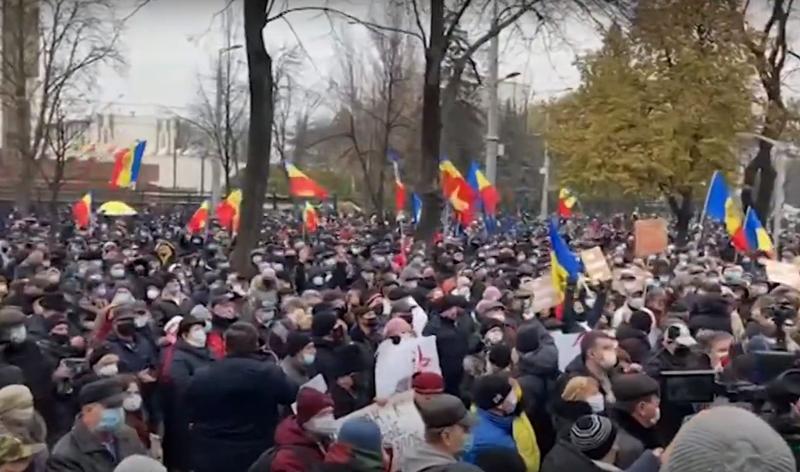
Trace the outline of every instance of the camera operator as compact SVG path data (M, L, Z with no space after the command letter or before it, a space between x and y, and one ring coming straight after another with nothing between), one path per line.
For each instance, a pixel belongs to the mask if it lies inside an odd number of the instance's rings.
M770 411L762 415L763 419L775 429L788 444L796 459L800 459L800 369L793 369L785 372L767 385L766 392Z

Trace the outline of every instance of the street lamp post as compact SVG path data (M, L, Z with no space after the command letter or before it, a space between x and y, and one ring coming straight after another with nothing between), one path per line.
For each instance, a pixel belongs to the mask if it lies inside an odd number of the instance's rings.
M215 116L215 122L218 126L222 120L222 102L223 98L222 81L222 59L223 55L235 50L245 47L241 43L218 49L218 57L216 71L216 77L215 108L214 112ZM215 217L215 210L221 198L221 171L220 167L223 156L220 154L217 159L212 160L212 175L211 190L212 194L211 203L209 210L209 221Z

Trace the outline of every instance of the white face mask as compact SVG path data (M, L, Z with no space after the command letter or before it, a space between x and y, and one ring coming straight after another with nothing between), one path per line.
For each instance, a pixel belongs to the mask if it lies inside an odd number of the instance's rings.
M133 412L140 410L142 403L142 398L140 394L136 393L130 393L123 401L123 407L126 411Z
M137 328L142 328L146 327L149 321L149 317L145 315L143 316L136 316L134 319L134 323Z
M603 395L598 392L597 394L593 395L586 399L586 403L588 403L591 408L593 413L602 413L605 409L605 399Z
M112 377L117 375L119 371L118 370L118 364L109 364L111 365L106 365L96 369L97 375L103 377Z
M500 343L503 339L503 331L499 328L493 328L486 333L485 338L488 344L494 345Z
M27 331L25 325L21 325L11 328L9 331L9 341L14 344L20 344L24 342L27 336Z
M110 270L110 274L113 278L117 279L121 279L125 277L125 270L120 268L115 268Z
M126 291L122 291L124 292L119 292L115 294L111 303L114 305L119 305L130 304L136 301L132 294Z
M337 431L337 423L332 414L328 413L323 415L313 417L303 425L304 429L320 436L331 437L335 435Z
M643 308L644 306L644 298L642 297L631 297L633 298L629 298L627 303L629 307L635 310L639 310Z
M150 300L155 300L160 295L160 291L156 288L152 288L154 289L148 289L147 294L147 298Z
M206 346L207 335L204 329L198 328L192 328L192 329L186 338L187 343L194 347L201 348Z

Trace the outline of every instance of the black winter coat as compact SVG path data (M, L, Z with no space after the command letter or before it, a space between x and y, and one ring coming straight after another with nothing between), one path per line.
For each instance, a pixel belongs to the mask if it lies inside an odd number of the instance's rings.
M63 418L59 418L59 410L56 406L56 388L52 380L52 375L57 365L52 364L44 354L34 340L28 339L19 344L8 344L3 353L6 362L20 368L23 374L25 385L30 389L33 396L35 409L41 414L45 421L49 431L57 432L63 429L59 427L63 422ZM51 442L58 438L50 437Z
M616 334L617 339L621 348L625 350L631 358L632 362L642 365L648 360L650 354L651 348L647 333L637 329L626 323L622 323L618 328Z
M463 331L458 329L455 322L449 319L438 317L439 322L434 324L429 323L423 331L424 336L436 335L436 342L440 365L445 386L445 393L461 397L460 387L464 374L463 361L469 353L469 337Z
M314 370L318 373L323 375L327 385L332 385L335 383L337 375L336 376L338 362L335 350L342 346L344 343L338 343L322 338L314 337L313 340L316 350L314 365Z
M248 357L227 357L197 372L192 379L185 396L188 405L192 441L190 451L194 472L246 472L264 451L273 445L275 431L279 417L278 405L289 405L295 401L297 389L286 377L279 367L274 364Z
M690 317L688 326L692 334L694 334L701 329L705 329L732 333L731 318L730 319L731 309L730 303L720 295L716 294L709 294L697 297L690 311Z
M165 363L159 383L164 404L164 440L163 449L165 461L168 467L180 470L189 470L189 452L191 448L189 432L189 410L185 394L193 377L199 370L208 366L214 361L209 351L205 348L197 348L186 343L183 339L179 339L165 359Z
M539 321L526 322L522 329L533 329L538 332L539 348L534 351L521 354L518 367L519 373L517 380L522 390L522 403L526 413L536 432L538 444L542 454L546 454L554 445L555 437L555 432L549 408L560 372L558 368L558 351L551 336Z
M603 471L587 457L575 448L566 440L560 439L556 443L550 453L545 456L540 468L540 472L601 472Z

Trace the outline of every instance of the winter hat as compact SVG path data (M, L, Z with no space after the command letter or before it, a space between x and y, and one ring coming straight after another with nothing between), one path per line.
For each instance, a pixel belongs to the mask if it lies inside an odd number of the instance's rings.
M788 445L774 429L761 419L749 411L740 408L725 406L719 406L700 412L681 427L671 446L672 451L666 464L662 465L661 472L704 472L712 470L723 470L727 472L792 472L796 470L795 459Z
M211 313L205 305L199 304L194 306L191 310L189 314L194 317L199 319L206 320L211 320Z
M22 371L19 367L12 365L5 365L0 367L0 388L10 385L20 384L24 384L24 377Z
M511 364L511 349L505 344L501 343L492 346L489 351L488 359L491 364L503 370Z
M143 455L133 455L124 459L114 470L114 472L166 472L167 470L163 465L154 459Z
M287 336L286 341L286 352L288 356L295 356L307 346L311 343L311 338L307 334L297 331L290 331Z
M413 332L412 326L404 319L399 317L395 317L388 321L384 329L384 338L390 338L395 336L399 336L404 333Z
M501 405L509 394L512 388L507 376L498 374L493 374L480 377L476 380L473 389L473 398L478 408L485 410L490 410Z
M612 389L617 401L636 401L652 395L658 395L660 390L660 385L656 380L644 373L631 373L629 374L621 374L614 377L612 381Z
M444 392L444 383L443 378L440 374L433 372L418 372L412 376L412 387L415 392L419 394L426 395L439 394Z
M539 338L539 332L534 326L524 325L517 331L516 348L520 353L524 353L536 351L539 347L540 343Z
M89 368L93 367L102 361L102 365L117 363L119 360L118 356L113 352L109 344L101 344L101 345L92 350L88 358Z
M60 314L55 314L51 316L44 319L44 325L47 332L49 333L52 329L61 324L68 324L68 321L65 315L58 313Z
M497 287L493 286L487 286L484 290L482 296L482 300L497 301L501 300L502 295L501 291Z
M173 334L173 335L177 333L181 323L183 317L179 315L174 315L164 326L164 332L167 334Z
M10 385L0 389L0 416L12 410L27 408L30 408L34 406L32 393L28 387L23 385Z
M297 421L301 426L309 420L327 408L333 408L333 401L329 395L320 392L312 388L306 387L300 389L297 395L297 413L296 415Z
M205 320L199 319L189 315L182 318L178 326L177 335L180 336L189 332L192 326L205 326Z
M651 329L652 325L652 320L651 316L647 313L642 311L636 311L631 314L629 322L630 326L642 332L649 333Z
M348 444L358 450L380 453L382 452L382 437L380 429L374 421L366 417L358 417L346 421L341 427L338 433L337 442Z
M608 418L596 415L586 415L579 418L572 426L569 433L570 441L579 451L589 458L595 460L599 460L605 457L611 450L615 442L617 434L617 428Z
M323 337L331 333L333 330L338 318L335 313L326 311L314 314L312 320L311 330L314 337Z

